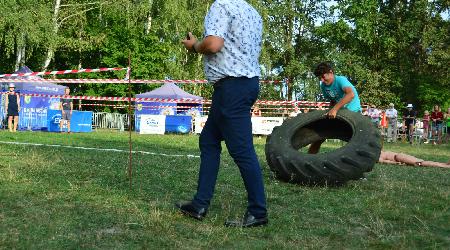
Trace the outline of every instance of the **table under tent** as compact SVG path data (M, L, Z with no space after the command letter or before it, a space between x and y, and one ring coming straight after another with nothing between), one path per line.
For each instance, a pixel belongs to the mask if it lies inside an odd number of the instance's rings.
M164 85L152 91L135 95L138 98L155 98L160 100L155 101L145 102L140 101L136 102L135 121L136 131L140 131L140 119L142 115L166 115L165 126L165 131L170 132L187 133L191 130L192 120L192 116L196 117L201 115L202 109L203 107L201 102L203 99L202 97L193 95L186 92L173 83L165 83ZM177 100L173 102L167 102L168 99ZM184 101L181 99L189 99L193 101Z

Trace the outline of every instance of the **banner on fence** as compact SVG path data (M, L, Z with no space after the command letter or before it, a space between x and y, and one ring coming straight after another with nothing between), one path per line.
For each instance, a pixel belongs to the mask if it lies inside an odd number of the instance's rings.
M167 132L184 133L189 133L191 130L192 123L192 118L191 116L183 115L169 116L171 115L167 116L166 115L166 120L165 129Z
M141 115L140 118L140 134L164 134L165 132L165 126L166 116L164 115Z
M70 129L71 132L92 132L92 122L93 112L89 111L75 111L75 109L72 113ZM48 110L47 123L47 131L52 132L57 132L61 131L60 126L61 119L62 117L61 110ZM62 131L67 131L67 123L63 121L63 127Z
M71 131L74 132L92 132L92 128L93 112L91 111L73 111L71 119Z
M284 119L281 117L253 117L251 118L252 122L252 133L258 135L267 135L271 134L274 127L276 126L280 126L283 122ZM195 118L195 127L194 129L195 133L201 133L202 130L205 125L207 118L207 116L202 116L204 117L199 117Z
M253 117L251 118L252 122L252 132L253 134L262 135L269 135L273 132L272 131L275 126L280 126L283 122L283 118L281 117Z
M194 129L195 133L201 133L202 130L205 125L206 121L208 117L209 116L203 116L201 117L196 117L195 120L194 125L195 123Z

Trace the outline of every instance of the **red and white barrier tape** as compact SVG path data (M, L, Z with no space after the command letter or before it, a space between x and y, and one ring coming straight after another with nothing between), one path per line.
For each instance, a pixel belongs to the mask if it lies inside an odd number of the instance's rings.
M186 109L186 111L192 108L197 108L198 106L158 106L154 106L136 105L132 105L133 108L137 107L145 109L154 109L169 108ZM97 106L104 107L123 108L128 108L129 106L125 104L121 105L111 104L100 104L97 103L93 104L81 104L81 106Z
M21 94L19 95L26 96L37 97L60 98L73 99L80 100L103 101L124 101L129 102L127 101L138 102L157 102L180 103L204 103L204 101L200 99L183 98L179 99L173 98L131 98L131 99L127 97L113 97L91 96L72 96L60 95L38 94Z
M69 70L48 71L46 72L38 72L22 73L4 74L0 75L0 78L8 77L27 76L51 75L69 74L88 73L101 72L112 71L116 71L127 70L127 68L100 68L96 69L89 69Z
M112 79L0 79L0 82L27 83L55 83L78 84L86 84L90 83L103 84L127 84L130 82L126 80ZM130 83L135 84L143 84L166 83L171 82L176 83L206 83L209 81L203 80L131 80Z
M130 82L126 80L114 79L1 79L0 77L0 82L17 83L54 83L77 84L87 84L91 83L100 84L127 84ZM145 84L166 83L170 82L175 83L186 83L190 84L197 83L208 83L208 80L131 80L130 83L135 84ZM281 82L279 81L275 81L261 80L260 83L272 83L276 84Z
M125 104L121 105L111 104L83 104L85 103L79 105L84 106L97 106L104 107L121 108L128 108L129 106ZM132 105L133 109L136 105Z
M129 99L128 97L113 97L91 96L75 96L40 94L19 94L24 96L39 97L58 98L75 99L80 100L103 101L122 101L129 102L127 101L138 102L156 102L179 103L189 103L206 104L210 104L212 100L208 100L185 98L178 99L176 98L133 98ZM331 104L328 102L320 102L298 101L281 101L261 100L257 100L255 105L292 105L315 106L328 106Z
M279 101L263 100L259 100L254 104L259 105L276 105L295 106L293 105L300 106L328 106L331 104L328 102L319 102L301 101Z

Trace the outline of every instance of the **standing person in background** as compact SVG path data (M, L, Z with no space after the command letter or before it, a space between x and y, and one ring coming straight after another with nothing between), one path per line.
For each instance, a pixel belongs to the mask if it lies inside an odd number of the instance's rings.
M325 114L328 118L332 119L336 118L337 112L342 108L348 109L353 112L361 113L361 106L359 98L356 89L348 80L345 76L335 75L331 64L326 62L322 62L317 65L314 71L314 75L320 80L320 86L322 93L325 98L331 102L331 109ZM308 151L309 154L316 154L319 152L321 144L326 140L321 140L312 143Z
M404 123L403 125L406 130L407 137L410 144L412 144L412 138L414 130L414 128L417 112L413 110L413 106L412 104L408 104L406 108L407 108L403 116Z
M430 111L426 110L424 111L424 115L422 119L424 132L423 133L423 138L426 144L427 142L428 144L429 131L431 116L430 118L429 112Z
M381 110L381 118L380 125L381 133L384 137L386 135L386 131L388 126L387 123L387 119L385 110Z
M445 142L443 143L448 143L450 139L450 106L447 110L447 113L444 114L444 118L446 125L446 133L445 137L443 141Z
M66 121L67 123L67 132L70 133L70 122L72 114L73 108L73 100L71 99L65 98L61 98L60 101L60 108L62 112L62 118L60 121L60 129L61 133L63 130L63 122ZM68 96L70 95L70 90L67 86L65 89L65 95Z
M19 94L15 91L15 87L14 83L10 83L9 86L9 92L5 95L7 95L5 99L5 110L7 111L8 123L8 128L10 132L16 132L18 124L20 108L20 98Z
M186 49L195 53L203 54L205 74L207 78L214 86L211 109L199 139L201 159L197 190L192 200L177 203L176 207L185 215L201 220L206 216L213 195L219 169L221 150L221 141L224 140L228 150L234 161L238 165L247 193L247 210L241 220L230 220L225 222L225 226L236 227L252 227L266 225L268 221L265 194L262 173L253 144L251 117L251 108L259 95L259 78L260 72L259 59L262 43L262 18L255 9L244 0L216 0L211 6L204 22L204 39L200 42L190 32L187 39L182 41Z
M295 117L299 114L301 113L300 109L299 109L297 104L294 105L294 109L289 115L289 117Z
M444 119L444 116L440 109L441 108L437 105L435 105L434 108L434 110L431 115L432 124L433 138L434 136L433 144L440 143L441 143L442 131Z
M388 128L387 131L387 140L388 142L392 142L397 140L397 121L398 113L396 109L394 108L394 104L390 102L389 107L386 111L385 116L386 114Z
M252 116L256 117L260 117L262 115L261 112L261 111L257 105L256 104L252 112Z
M378 128L380 125L380 118L381 114L380 110L377 109L375 105L371 105L371 106L368 111L368 115L371 119L371 120L374 125L374 126Z
M361 114L364 116L369 116L368 110L368 106L364 106L363 105Z

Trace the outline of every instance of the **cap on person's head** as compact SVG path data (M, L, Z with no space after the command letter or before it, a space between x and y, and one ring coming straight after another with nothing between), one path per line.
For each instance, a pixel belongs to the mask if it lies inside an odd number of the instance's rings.
M408 108L413 108L413 105L412 104L408 104L407 107Z
M9 83L9 88L15 88L15 84L13 83Z
M391 103L390 102L389 107L394 107L394 105L395 104Z

